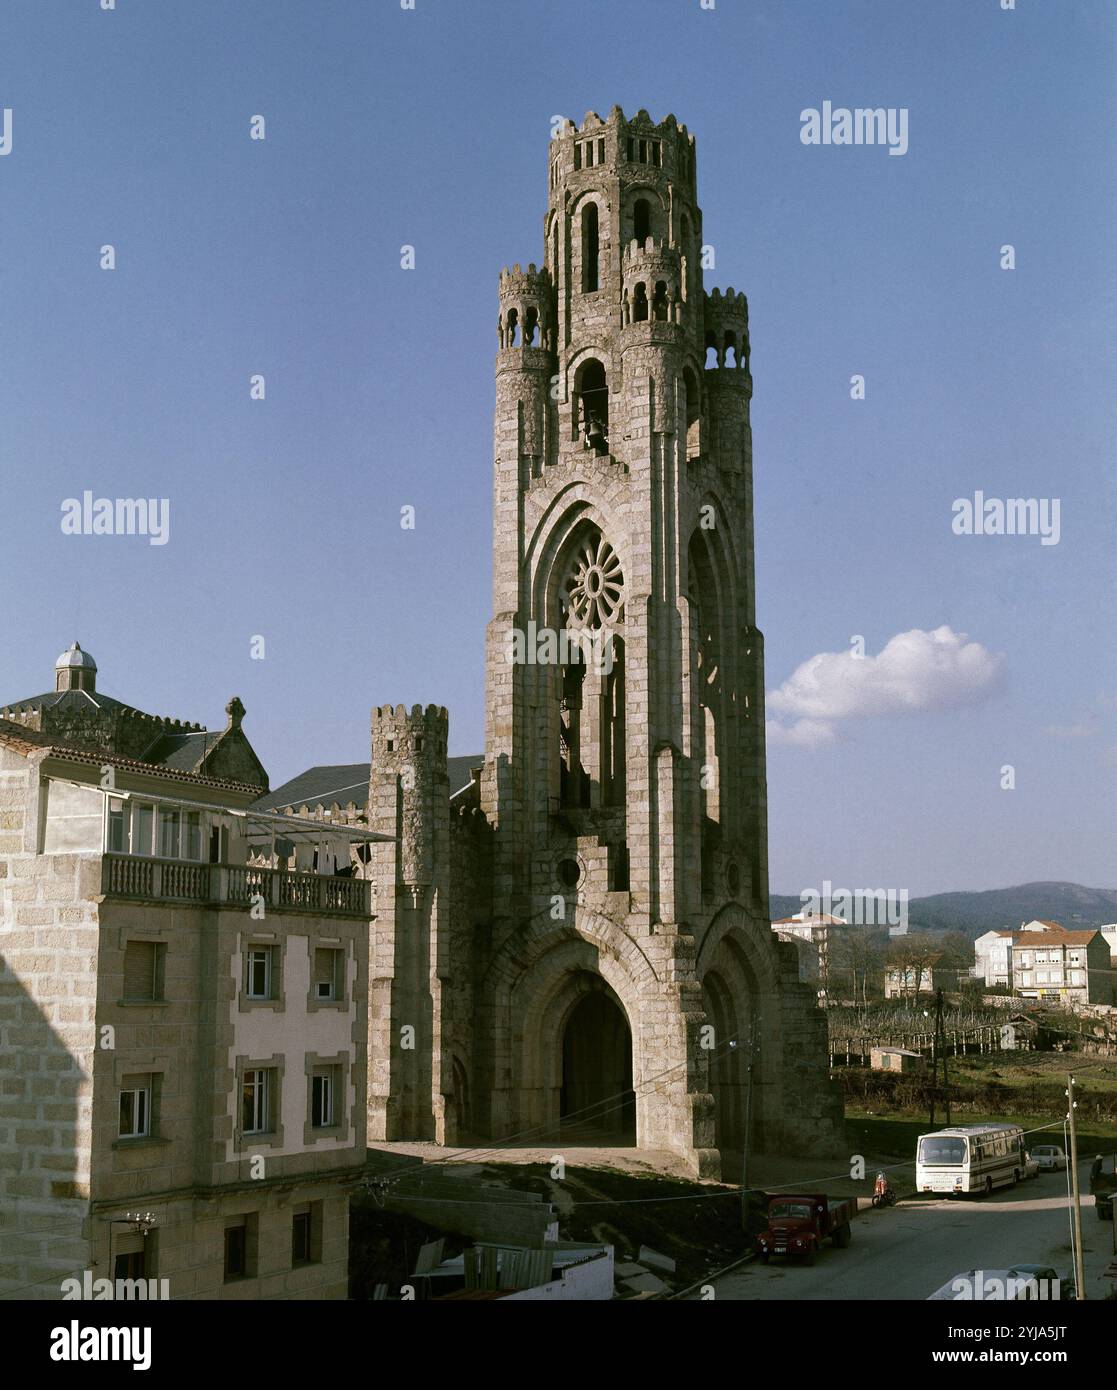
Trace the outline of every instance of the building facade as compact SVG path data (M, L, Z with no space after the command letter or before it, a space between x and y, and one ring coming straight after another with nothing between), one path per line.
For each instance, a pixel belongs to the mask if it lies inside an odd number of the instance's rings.
M157 1280L171 1298L346 1297L349 1191L364 1171L366 1122L369 884L358 879L265 867L278 832L285 848L318 832L249 810L268 782L239 726L244 709L234 700L223 764L254 781L206 775L174 763L212 760L222 737L196 738L201 729L146 717L96 691L96 666L73 649L59 660L56 692L7 708L22 719L0 718L0 1085L0 1297L58 1299L66 1279Z
M500 274L494 441L493 617L487 633L487 748L476 779L450 802L445 710L383 707L374 712L368 825L394 840L374 847L376 929L371 970L370 1137L438 1139L595 1132L682 1154L696 1173L717 1173L721 1153L741 1148L750 1073L754 1142L806 1151L834 1146L841 1134L841 1103L828 1078L825 1026L812 989L799 984L796 954L769 931L762 635L755 622L749 320L744 294L704 289L694 138L671 117L660 123L614 110L559 129L549 148L543 263Z
M910 998L916 999L923 994L934 994L940 989L949 992L956 991L960 986L961 972L953 968L934 966L925 966L918 969L918 982L916 966L906 966L888 967L884 973L884 999Z
M1012 952L1014 993L1021 997L1049 1000L1064 1000L1086 1004L1110 1004L1114 1003L1110 950L1105 938L1099 930L1067 931L1060 928L1055 931L1022 931L1014 940Z
M987 988L1011 986L1011 960L1014 935L1010 930L991 930L974 939L975 964L972 971L974 978L982 980Z

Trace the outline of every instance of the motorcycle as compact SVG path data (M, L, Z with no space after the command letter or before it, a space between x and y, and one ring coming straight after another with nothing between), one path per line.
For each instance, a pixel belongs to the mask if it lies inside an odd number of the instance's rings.
M879 1172L876 1178L872 1203L873 1207L886 1207L895 1204L897 1197L895 1190L889 1182L885 1173Z

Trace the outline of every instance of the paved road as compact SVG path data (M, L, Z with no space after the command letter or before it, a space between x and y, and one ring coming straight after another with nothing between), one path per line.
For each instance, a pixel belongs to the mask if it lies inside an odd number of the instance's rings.
M843 1251L824 1245L813 1268L775 1258L767 1267L755 1260L715 1281L717 1300L763 1300L922 1299L960 1273L973 1269L1005 1268L1017 1263L1050 1264L1062 1275L1072 1276L1065 1172L1030 1178L1014 1189L1000 1189L989 1197L926 1201L909 1200L884 1211L863 1211L853 1224L852 1243ZM1102 1298L1112 1285L1098 1277L1113 1258L1113 1223L1098 1221L1091 1196L1083 1199L1082 1224L1087 1296ZM1079 1173L1083 1192L1087 1192L1088 1164Z

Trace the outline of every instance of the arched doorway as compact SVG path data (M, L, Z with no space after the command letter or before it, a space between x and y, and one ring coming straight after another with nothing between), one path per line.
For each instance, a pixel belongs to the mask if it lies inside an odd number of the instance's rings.
M742 1029L732 994L719 974L711 969L702 981L703 1003L707 1017L714 1030L714 1047L710 1049L708 1079L715 1106L715 1144L722 1152L738 1152L743 1148L748 1104L747 1089L751 1029Z
M607 986L600 982L598 987L583 995L567 1015L561 1038L562 1076L560 1095L560 1121L566 1133L583 1133L597 1143L607 1137L622 1143L635 1141L636 1131L631 1032L623 1010Z

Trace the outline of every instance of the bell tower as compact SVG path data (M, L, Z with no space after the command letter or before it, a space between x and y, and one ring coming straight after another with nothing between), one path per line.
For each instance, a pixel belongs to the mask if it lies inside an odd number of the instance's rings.
M559 129L550 143L543 268L514 266L500 275L494 434L494 614L487 637L487 744L480 805L493 830L495 910L479 1006L478 1095L488 1100L487 1128L494 1136L587 1120L569 1100L592 1093L574 1072L587 1028L603 1028L601 1048L619 1056L622 1025L631 1037L631 1102L600 1100L604 1130L634 1111L637 1144L683 1152L698 1173L716 1172L719 1153L740 1146L746 1071L754 1070L754 1141L821 1128L809 1101L786 1093L783 1048L822 1038L813 996L802 993L769 928L767 879L762 636L755 627L748 309L744 294L703 290L694 138L670 116L660 123L614 110ZM827 1096L824 1043L808 1068L816 1091ZM605 1000L579 1009L587 991Z

